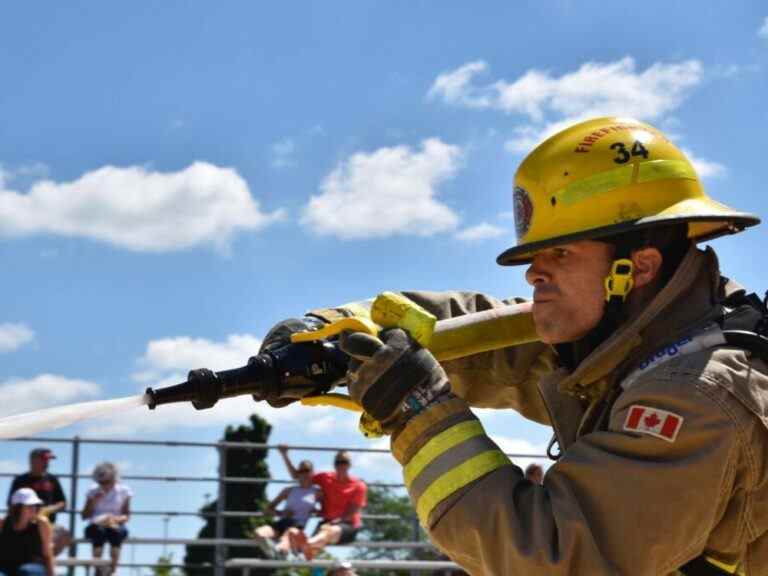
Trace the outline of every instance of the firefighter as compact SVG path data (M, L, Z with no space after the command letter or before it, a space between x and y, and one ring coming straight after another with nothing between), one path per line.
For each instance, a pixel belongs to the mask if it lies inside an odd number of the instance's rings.
M768 372L764 304L720 273L715 251L695 244L758 224L760 219L709 199L687 157L653 126L628 118L599 118L573 125L540 144L520 165L514 181L514 204L517 244L497 257L499 265L526 265L525 278L533 289L533 317L541 342L441 363L400 329L386 330L377 338L361 333L344 333L340 345L353 359L348 379L351 394L391 435L391 452L402 465L406 485L421 522L440 548L473 575L550 574L574 575L768 574ZM549 453L555 460L541 485L533 484L485 433L469 406L510 408L555 430ZM407 297L442 319L509 303L480 294L404 292ZM309 323L361 313L357 306L313 311Z

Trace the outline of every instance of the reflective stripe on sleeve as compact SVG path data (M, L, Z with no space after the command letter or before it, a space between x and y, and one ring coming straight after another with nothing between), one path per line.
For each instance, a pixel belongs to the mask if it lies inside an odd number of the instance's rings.
M478 420L470 420L458 424L446 430L434 437L421 448L404 468L404 482L409 487L413 481L423 470L429 464L445 452L468 439L484 433L484 429Z
M404 479L415 505L421 523L426 527L430 514L438 504L460 489L488 473L502 466L511 465L511 461L504 454L484 433L482 425L475 419L458 423L432 438L418 451L404 468Z
M477 455L467 460L446 474L442 476L430 485L416 502L416 511L422 525L427 527L430 514L438 504L457 491L485 475L503 466L512 465L508 457L501 450L495 449Z

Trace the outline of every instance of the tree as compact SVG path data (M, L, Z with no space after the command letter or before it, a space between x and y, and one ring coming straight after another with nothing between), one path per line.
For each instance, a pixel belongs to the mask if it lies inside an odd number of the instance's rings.
M173 553L164 554L157 558L156 565L151 570L154 576L178 576L179 573L172 568L173 560Z
M261 478L270 478L266 460L266 449L227 449L225 459L225 472L227 477ZM266 505L266 483L242 483L228 482L225 486L225 511L247 511L260 512ZM262 418L254 414L249 417L250 425L227 426L223 441L230 442L267 443L272 427ZM253 518L236 518L226 517L224 524L224 537L230 539L250 538L254 527ZM188 565L214 564L215 548L210 546L187 545L184 563ZM202 514L212 514L205 517L207 521L198 534L198 538L212 539L216 537L216 519L217 499L200 508ZM226 558L259 558L264 556L256 547L232 546L227 548ZM209 568L189 568L186 573L195 576L209 576L213 571Z

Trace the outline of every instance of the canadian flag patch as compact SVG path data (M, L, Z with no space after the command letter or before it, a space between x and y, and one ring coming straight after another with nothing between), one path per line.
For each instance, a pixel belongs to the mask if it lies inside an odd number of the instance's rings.
M674 442L681 427L684 420L683 417L671 412L639 405L632 405L629 410L623 428L626 431L642 433L650 435L670 442Z

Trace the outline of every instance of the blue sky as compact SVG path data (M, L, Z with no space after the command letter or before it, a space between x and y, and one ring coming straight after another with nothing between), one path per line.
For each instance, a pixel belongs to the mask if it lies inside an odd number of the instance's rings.
M149 384L177 382L188 369L204 365L220 369L245 362L273 323L313 307L368 297L387 289L469 289L505 296L529 294L520 269L497 268L494 257L513 242L510 183L524 151L561 124L595 114L635 115L664 129L691 155L711 196L743 210L767 215L761 167L766 163L768 10L762 2L715 3L665 2L608 4L595 2L404 2L160 3L28 3L0 8L0 357L0 416L65 403L136 394ZM354 417L325 409L291 408L280 412L242 401L224 403L203 414L180 409L134 413L59 431L54 434L214 441L227 423L239 423L253 409L273 422L275 442L368 445L354 434ZM214 454L192 450L168 451L89 448L83 456L88 467L106 456L120 462L128 474L212 474ZM764 227L715 243L727 273L757 291L767 286L757 262L767 238ZM136 481L136 509L196 509L214 486L156 486ZM541 450L550 434L508 412L482 414L491 432L509 449ZM387 458L369 458L357 468L366 478L397 481L398 473ZM2 471L22 470L28 446L5 442L0 453ZM135 519L131 524L136 534L161 535L161 519ZM173 519L174 535L193 535L200 523ZM155 558L159 549L136 551L136 558ZM272 460L275 476L284 476L279 461ZM64 453L56 468L66 470L69 461Z

